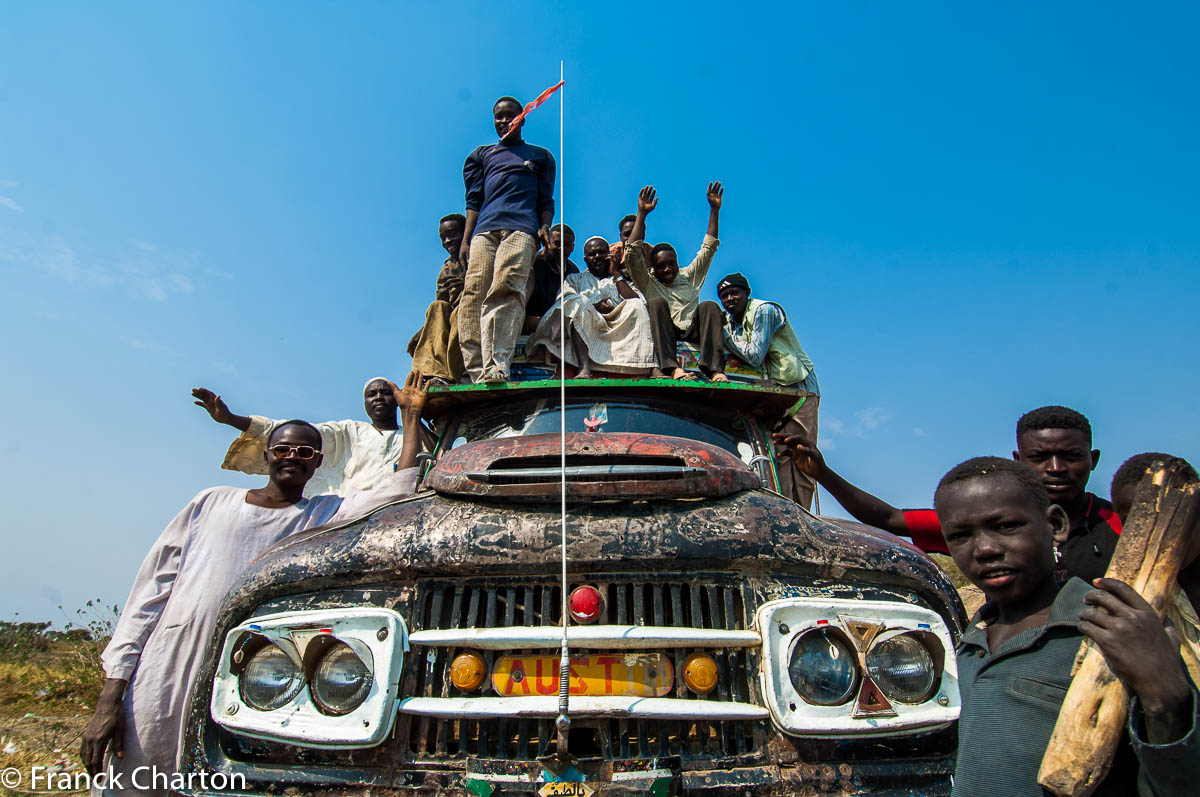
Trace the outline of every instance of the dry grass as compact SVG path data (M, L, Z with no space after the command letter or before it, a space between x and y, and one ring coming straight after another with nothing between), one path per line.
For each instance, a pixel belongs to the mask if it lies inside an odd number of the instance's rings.
M0 769L15 768L27 779L33 766L46 767L51 771L74 772L82 770L78 755L81 737L104 679L100 663L100 655L116 615L93 601L86 612L79 612L87 624L68 623L69 634L51 631L46 624L4 624L0 629ZM27 795L38 793L26 788L8 789L0 785L0 794ZM110 616L92 620L95 612L102 612Z

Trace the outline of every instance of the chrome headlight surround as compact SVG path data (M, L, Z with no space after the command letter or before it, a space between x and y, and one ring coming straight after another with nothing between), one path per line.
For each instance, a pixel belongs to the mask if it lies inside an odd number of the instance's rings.
M945 622L936 612L903 602L822 598L788 598L762 604L756 615L756 626L764 640L760 682L774 725L786 734L840 738L867 735L886 735L918 729L931 730L951 724L959 716L960 702L953 642ZM922 703L910 704L884 698L879 710L867 709L876 698L870 694L875 685L867 674L866 655L876 645L902 633L918 635L928 647L940 646L941 669L936 688ZM797 692L789 674L789 664L797 641L808 632L828 629L849 640L855 649L858 683L849 699L836 705L818 705L808 702Z
M396 716L395 706L405 654L409 651L408 630L404 619L392 609L365 607L278 613L248 620L226 633L216 670L210 704L211 715L215 723L233 732L255 738L317 748L361 748L379 745L390 732ZM345 714L333 715L322 710L313 698L311 683L315 666L331 639L347 644L371 671L371 684L364 700ZM280 708L268 711L257 710L242 700L239 677L248 659L245 652L249 646L275 644L304 672L305 686Z

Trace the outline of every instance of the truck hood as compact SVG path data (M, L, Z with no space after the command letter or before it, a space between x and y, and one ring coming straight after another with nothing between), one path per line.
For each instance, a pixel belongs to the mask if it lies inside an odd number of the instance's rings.
M741 460L715 445L682 438L646 433L568 433L565 438L567 500L622 499L718 498L759 487L759 478ZM559 501L562 488L562 462L563 444L559 434L537 434L467 443L446 453L426 478L425 485L443 495L529 501Z

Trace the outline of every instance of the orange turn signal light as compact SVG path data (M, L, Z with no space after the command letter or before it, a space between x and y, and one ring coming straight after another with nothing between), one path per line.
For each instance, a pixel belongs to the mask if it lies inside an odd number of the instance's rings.
M683 679L688 688L699 694L705 694L713 690L717 684L718 676L717 664L711 655L703 653L693 653L685 659L682 670L683 674Z
M472 691L480 687L487 675L487 664L480 653L468 651L457 655L451 663L450 672L451 681L456 688L465 691Z

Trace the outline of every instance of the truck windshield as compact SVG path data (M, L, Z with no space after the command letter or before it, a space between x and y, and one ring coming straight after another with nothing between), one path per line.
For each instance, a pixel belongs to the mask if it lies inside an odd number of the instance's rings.
M751 435L744 417L739 411L721 407L701 407L685 404L660 405L635 401L568 400L566 412L566 431L571 432L611 432L665 435L695 440L715 445L746 461L753 454ZM543 399L512 403L465 414L459 425L455 445L480 440L560 432L561 419L557 400Z

